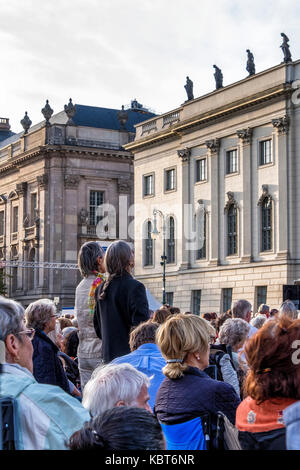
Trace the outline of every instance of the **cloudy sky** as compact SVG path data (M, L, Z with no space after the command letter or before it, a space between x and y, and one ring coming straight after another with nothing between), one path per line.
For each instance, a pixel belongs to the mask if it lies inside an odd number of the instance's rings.
M22 131L20 122L26 110L34 124L42 120L41 110L47 98L55 112L61 111L71 96L74 103L120 109L122 104L128 104L135 98L144 105L160 113L176 108L187 98L184 88L187 74L194 81L194 97L200 96L215 89L213 64L217 64L223 72L225 86L248 76L245 68L247 47L254 53L257 72L281 63L283 56L280 47L282 40L280 33L285 32L289 38L293 60L300 59L300 1L294 0L73 0L0 0L0 41L1 46L0 101L0 117L9 117L13 132Z

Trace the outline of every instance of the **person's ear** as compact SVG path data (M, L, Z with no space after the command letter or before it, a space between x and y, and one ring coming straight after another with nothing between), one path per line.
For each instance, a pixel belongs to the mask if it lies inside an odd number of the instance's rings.
M125 406L125 402L123 400L119 400L116 404L115 406L117 407L124 406Z
M15 335L11 334L8 334L5 340L5 344L7 352L10 355L14 362L17 362L19 359L19 349L20 347Z

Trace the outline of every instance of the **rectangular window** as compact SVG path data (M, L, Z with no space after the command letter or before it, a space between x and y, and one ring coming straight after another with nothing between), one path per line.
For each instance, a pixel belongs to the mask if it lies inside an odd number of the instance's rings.
M14 206L12 209L12 232L14 233L18 232L18 206Z
M231 309L232 299L232 288L224 288L223 290L222 288L223 306L223 313L227 312L227 310Z
M32 193L31 196L31 225L34 225L35 221L37 217L37 213L38 209L37 204L37 193Z
M270 139L259 142L260 165L265 165L269 163L272 163L272 143L271 139Z
M198 249L196 252L196 258L197 260L201 260L206 258L206 214L204 211L203 214L199 221L198 228L199 232L198 233Z
M174 168L165 171L165 190L167 191L176 189L175 188L175 170Z
M142 177L144 178L143 186L144 196L154 195L154 176L153 174Z
M104 192L102 191L96 191L92 190L94 191L90 191L90 202L89 206L90 218L90 225L96 226L98 223L102 218L99 213L98 215L97 212L97 208L103 204L104 202Z
M228 229L227 236L227 256L229 256L237 254L237 211L235 207L233 206L232 205L227 214L227 231Z
M226 174L229 174L234 173L238 171L238 156L237 149L235 149L226 152Z
M198 315L200 315L201 295L201 290L192 290L192 313Z
M267 294L267 286L257 286L257 293L256 297L257 303L257 310L261 304L266 304Z
M171 306L173 306L173 302L174 294L173 292L167 292L166 295L166 303Z
M206 179L206 158L204 158L196 161L196 182L203 181L207 180Z
M4 235L4 211L0 211L0 236Z

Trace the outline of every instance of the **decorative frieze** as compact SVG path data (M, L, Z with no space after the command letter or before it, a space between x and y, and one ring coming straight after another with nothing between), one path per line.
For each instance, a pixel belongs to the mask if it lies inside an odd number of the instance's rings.
M272 120L272 124L277 130L279 135L280 134L284 134L288 133L289 129L290 121L289 117L286 114L285 116L275 119Z
M64 184L66 189L77 189L80 181L80 176L78 175L64 175Z

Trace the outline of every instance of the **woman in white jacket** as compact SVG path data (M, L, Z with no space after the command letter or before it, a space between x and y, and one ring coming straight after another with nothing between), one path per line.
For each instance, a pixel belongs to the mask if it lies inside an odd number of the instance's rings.
M104 280L103 272L104 274L103 259L104 253L99 242L87 242L81 246L78 256L78 263L79 269L83 278L76 289L75 302L75 317L77 318L79 331L79 345L78 350L79 368L81 384L81 392L90 378L95 368L101 364L102 360L102 353L101 355L102 344L101 340L96 335L93 323L94 310L95 304L95 290Z

